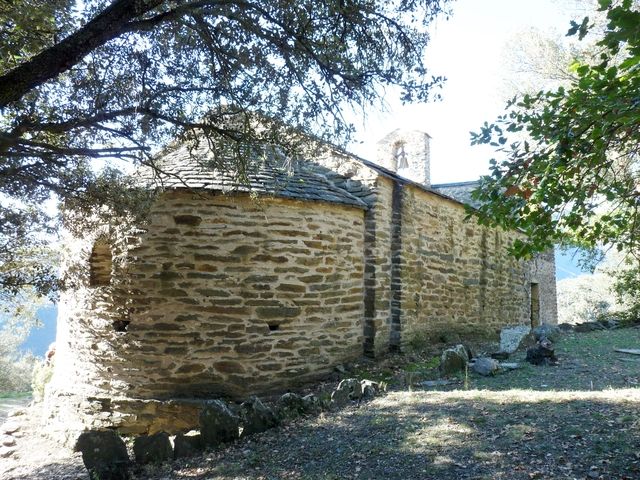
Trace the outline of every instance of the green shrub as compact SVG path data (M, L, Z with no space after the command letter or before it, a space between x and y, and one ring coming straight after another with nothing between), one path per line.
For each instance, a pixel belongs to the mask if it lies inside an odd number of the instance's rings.
M33 398L36 401L42 401L44 397L45 388L47 384L51 380L53 372L53 364L49 362L39 362L33 367L32 381L31 385Z

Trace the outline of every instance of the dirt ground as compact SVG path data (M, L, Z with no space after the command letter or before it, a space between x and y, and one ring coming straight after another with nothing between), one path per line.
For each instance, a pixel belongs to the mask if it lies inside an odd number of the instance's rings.
M566 335L555 345L560 365L539 367L524 364L521 369L489 378L463 374L444 390L421 389L421 382L434 374L434 360L426 358L408 363L399 375L397 367L373 373L387 375L403 386L369 402L296 422L235 443L222 450L185 460L137 470L132 477L140 480L181 479L478 479L640 479L640 356L615 353L613 348L640 348L640 328ZM42 454L48 447L41 443L39 460L32 449L21 449L19 458L0 461L0 479L88 478L80 466L78 457L64 456L59 446L56 456L46 459ZM19 443L33 445L27 435ZM515 355L515 361L522 360L521 353Z

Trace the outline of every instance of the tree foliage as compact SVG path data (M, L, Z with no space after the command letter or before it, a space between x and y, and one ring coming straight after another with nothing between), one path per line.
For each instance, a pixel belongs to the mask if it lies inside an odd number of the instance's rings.
M34 288L25 288L9 299L4 299L0 304L0 392L23 392L31 389L31 374L37 359L30 353L25 353L20 350L21 344L25 341L33 327L38 326L39 321L36 315L37 309L45 304L43 298L39 296Z
M593 63L575 61L570 69L576 78L568 86L515 98L507 104L507 112L491 124L486 123L478 133L472 134L472 143L493 145L502 156L502 160L491 160L491 174L483 178L474 196L485 203L477 212L481 223L521 229L529 239L515 244L514 253L519 256L526 256L559 243L570 241L588 247L606 244L613 245L636 256L640 255L639 179L640 113L640 12L632 0L599 0L600 8L606 14L607 24L597 44L599 51ZM583 38L592 26L588 18L573 23L568 33Z
M425 101L442 78L429 76L424 63L424 50L428 40L425 28L449 0L275 0L85 0L11 0L0 3L0 194L3 203L0 212L0 262L21 266L23 257L48 229L55 229L57 223L46 217L40 207L51 195L91 210L98 205L121 205L123 189L110 188L121 180L113 168L103 174L96 173L95 160L118 167L114 160L152 165L157 149L173 139L207 141L213 152L231 153L240 173L248 159L227 145L278 145L290 155L300 148L292 132L302 131L335 141L347 140L352 128L342 115L345 108L363 108L382 99L386 88L398 88L403 101ZM11 288L19 284L34 284L43 294L52 290L51 271L0 270L0 285ZM273 120L267 124L253 121L255 115Z

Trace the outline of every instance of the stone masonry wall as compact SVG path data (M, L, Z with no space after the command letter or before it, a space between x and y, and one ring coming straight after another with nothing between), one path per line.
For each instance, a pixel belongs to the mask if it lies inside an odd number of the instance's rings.
M369 279L372 291L370 295L370 314L367 318L369 327L368 336L369 344L367 352L378 356L389 351L389 343L391 328L391 242L391 202L393 187L393 182L387 178L380 176L376 182L376 189L377 195L375 203L368 212L374 223L375 242L371 242L368 263L365 268L369 273Z
M464 208L460 204L410 185L403 185L402 200L402 254L401 258L402 284L401 313L402 345L416 341L450 340L458 336L495 337L502 326L513 324L530 324L530 291L531 274L529 262L519 261L509 256L505 248L518 234L480 226L472 219L466 222ZM543 318L548 323L555 323L555 294L550 290L555 281L547 258L544 268L538 268L536 272L545 288L541 290Z
M218 196L173 192L164 194L154 206L144 234L128 238L125 259L116 251L112 284L104 287L89 287L89 273L84 271L85 284L64 296L55 378L50 388L52 397L83 391L85 396L123 398L183 398L221 395L238 396L270 390L307 381L361 355L363 339L363 275L364 211L332 204L274 199L252 199L246 196ZM94 236L78 241L72 253L75 269L87 268ZM126 287L116 285L120 278L130 279Z
M364 305L364 351L366 355L377 356L387 353L389 349L390 328L391 276L391 229L392 213L391 208L393 181L382 175L376 170L349 156L332 151L333 154L313 161L324 166L337 175L331 178L335 184L359 197L369 205L369 209L365 212L364 277L365 286Z
M539 285L540 317L540 323L557 324L558 320L555 259L553 249L537 255L528 264L528 278L530 283L536 283ZM528 293L531 293L529 288Z

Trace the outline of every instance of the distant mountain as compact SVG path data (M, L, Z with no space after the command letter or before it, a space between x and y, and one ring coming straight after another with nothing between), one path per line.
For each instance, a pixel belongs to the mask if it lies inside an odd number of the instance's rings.
M21 347L22 351L30 351L37 356L43 357L51 343L55 341L56 333L57 311L57 307L55 305L42 308L37 311L37 315L42 325L42 327L34 328Z

